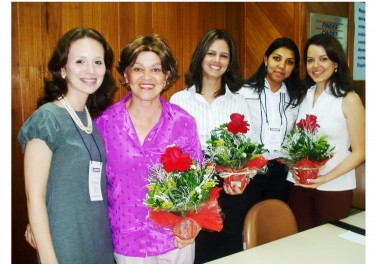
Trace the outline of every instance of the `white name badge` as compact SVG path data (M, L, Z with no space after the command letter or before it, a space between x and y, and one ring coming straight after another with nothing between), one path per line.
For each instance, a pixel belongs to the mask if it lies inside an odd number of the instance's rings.
M281 137L282 131L281 127L271 127L270 125L266 125L268 126L265 126L264 133L263 141L264 145L265 148L271 150L277 150L281 148Z
M89 192L91 201L102 201L103 199L101 189L101 178L102 166L102 162L94 161L89 161Z

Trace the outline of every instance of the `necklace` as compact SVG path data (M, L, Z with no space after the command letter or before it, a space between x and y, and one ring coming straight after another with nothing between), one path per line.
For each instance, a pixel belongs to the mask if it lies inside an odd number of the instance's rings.
M76 113L71 106L66 98L62 95L58 100L61 102L68 112L73 120L79 128L88 134L91 134L93 129L92 126L92 120L89 112L86 106L85 105L85 110L87 118L88 124L89 125L85 126L84 125Z

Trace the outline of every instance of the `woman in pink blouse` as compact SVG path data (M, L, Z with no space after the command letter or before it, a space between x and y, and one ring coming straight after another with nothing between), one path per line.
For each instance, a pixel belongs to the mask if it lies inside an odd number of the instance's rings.
M131 91L117 103L107 109L101 116L96 119L96 124L105 144L107 159L107 171L109 210L109 216L116 260L117 264L132 263L184 263L193 263L194 257L194 239L188 240L181 240L173 235L170 229L157 227L148 217L148 209L143 203L146 196L146 191L148 168L154 164L159 163L161 154L165 152L167 146L175 144L181 148L184 153L189 153L192 159L203 160L195 119L179 106L166 102L160 95L163 90L168 88L178 77L176 60L166 42L159 35L144 35L136 38L122 50L117 67L118 72L124 76L123 85Z

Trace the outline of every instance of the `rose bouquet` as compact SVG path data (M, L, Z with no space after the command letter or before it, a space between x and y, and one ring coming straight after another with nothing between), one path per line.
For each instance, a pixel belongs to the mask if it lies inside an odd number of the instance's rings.
M307 179L315 179L318 175L319 168L325 164L333 155L335 147L332 147L327 141L327 135L319 136L316 134L319 126L317 123L317 117L314 115L306 115L306 119L301 119L290 132L287 136L284 144L282 148L283 157L280 158L288 165L297 169L300 179L300 183L304 184L308 184Z
M252 177L261 169L266 165L267 161L262 155L265 151L262 144L258 144L253 142L245 135L249 129L249 123L244 120L244 115L234 113L230 115L231 122L222 124L211 131L211 136L209 140L207 140L207 148L204 152L206 157L212 161L215 165L215 169L224 180L224 184L233 189L236 186L242 190L245 188L247 180Z
M198 225L203 228L214 231L221 231L223 224L217 200L221 188L215 187L218 183L217 179L214 177L214 170L213 166L206 164L200 164L196 161L191 159L188 153L183 153L178 146L169 146L161 157L161 164L151 168L148 178L149 182L147 189L145 204L150 208L149 217L156 225L172 228L174 234L183 239L190 239L196 235Z

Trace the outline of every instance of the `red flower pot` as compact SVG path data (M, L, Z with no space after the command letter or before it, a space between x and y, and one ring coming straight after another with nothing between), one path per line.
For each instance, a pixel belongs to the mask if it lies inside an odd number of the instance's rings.
M226 168L219 166L215 166L216 171L220 173L220 177L224 178L224 185L228 186L229 187L233 190L237 187L241 190L243 191L245 189L246 185L249 180L250 176L253 172L254 171L247 169L249 168L236 169L232 169Z
M242 190L246 187L246 184L249 178L248 179L248 174L243 173L240 173L236 174L231 174L226 178L224 180L224 185L226 185L230 187L231 189L235 189L235 187L237 187Z
M308 182L308 179L315 179L318 177L318 173L319 171L318 167L314 168L297 168L298 175L300 179L299 178L299 183L302 184L310 184L312 183Z

